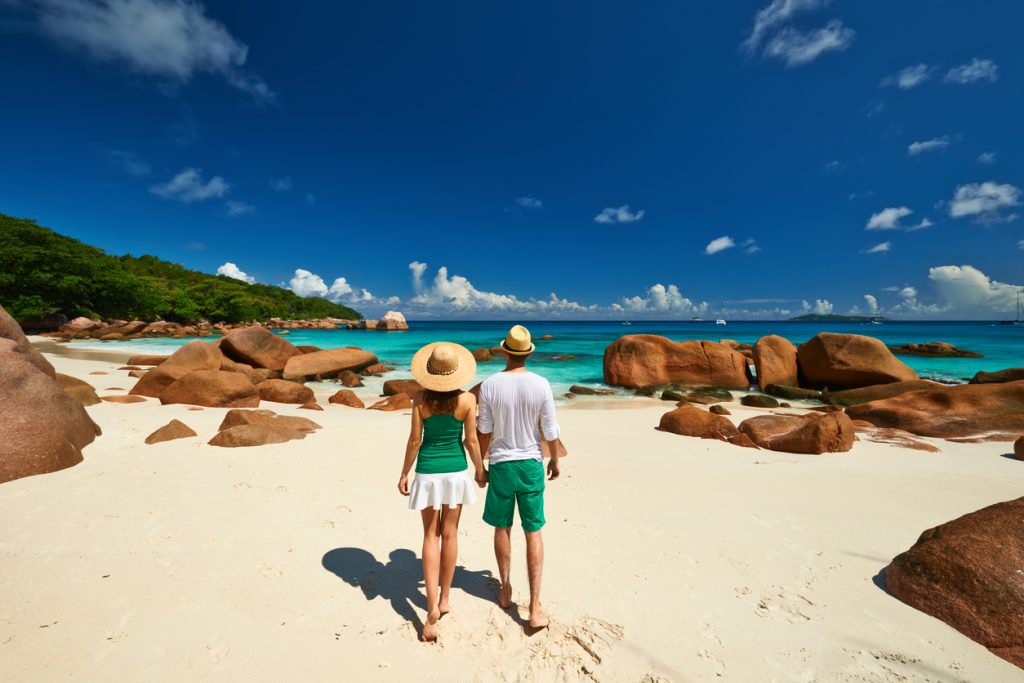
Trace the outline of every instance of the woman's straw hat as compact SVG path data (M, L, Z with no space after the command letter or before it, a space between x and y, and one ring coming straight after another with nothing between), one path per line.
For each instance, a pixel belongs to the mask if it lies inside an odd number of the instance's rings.
M412 373L416 381L426 389L441 392L453 391L462 387L470 382L476 374L476 361L469 350L458 344L447 342L435 342L422 347L414 356L411 363Z
M536 348L531 339L531 335L528 329L521 325L515 325L510 330L505 340L502 341L500 345L505 352L514 355L530 355Z

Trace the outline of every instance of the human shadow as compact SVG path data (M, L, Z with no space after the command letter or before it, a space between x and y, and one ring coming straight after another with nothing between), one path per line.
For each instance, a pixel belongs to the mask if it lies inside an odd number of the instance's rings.
M351 586L359 588L367 600L373 600L379 597L390 602L392 609L400 616L413 625L418 634L422 634L423 624L415 608L426 611L426 598L421 589L423 585L421 561L413 551L408 549L396 549L390 552L386 564L377 560L372 553L360 548L344 547L330 550L322 557L322 566ZM498 584L490 570L471 571L457 564L451 586L481 600L495 602Z

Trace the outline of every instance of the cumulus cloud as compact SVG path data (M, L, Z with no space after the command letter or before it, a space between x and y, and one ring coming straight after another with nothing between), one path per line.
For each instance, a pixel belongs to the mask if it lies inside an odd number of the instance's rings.
M666 286L659 283L652 286L644 294L622 299L621 303L612 304L612 309L636 313L653 312L689 315L701 314L708 309L708 304L704 302L697 303L682 295L677 285L673 284Z
M837 20L832 20L823 28L806 31L789 27L780 31L768 41L764 49L764 56L779 59L790 69L813 62L822 55L829 52L842 52L852 46L856 33Z
M617 208L606 208L594 218L595 222L602 224L611 224L632 223L641 220L646 213L642 210L635 212L631 211L629 205L624 205Z
M893 230L901 228L900 220L912 214L912 210L905 206L903 207L896 207L886 208L879 212L872 215L869 219L866 226L866 230Z
M975 57L971 61L953 68L948 71L945 77L945 81L957 84L966 85L984 82L992 83L999 79L998 66L992 59L983 59Z
M891 242L886 241L875 245L864 250L864 253L872 254L877 253L883 253L891 251L892 246Z
M337 277L329 287L321 276L310 271L301 268L295 270L294 274L288 284L288 288L296 294L303 297L319 297L327 299L335 303L357 304L362 303L371 303L379 301L370 292L362 288L353 287L344 277ZM397 303L397 299L393 297L382 302L384 303Z
M135 153L121 150L109 150L107 153L108 160L113 164L129 175L139 177L147 175L151 172L151 168L149 164Z
M225 202L228 215L234 217L250 214L255 212L255 208L253 205L237 200L229 200Z
M187 168L166 182L154 185L150 188L151 192L163 198L178 201L186 204L211 199L224 197L229 191L230 186L221 176L216 176L204 181L202 169Z
M977 158L977 162L981 164L987 165L991 165L995 163L997 159L997 152L986 152L981 154Z
M286 192L293 189L293 181L289 176L276 179L271 179L269 182L270 187L276 192Z
M530 209L540 209L543 205L542 201L533 197L526 196L522 196L516 199L516 204L523 208Z
M255 278L240 270L234 262L226 262L217 269L217 274L245 282L251 284L255 282Z
M736 246L734 240L728 236L723 236L710 241L705 249L705 254L712 255Z
M750 34L741 47L748 52L756 52L761 46L771 32L789 22L793 16L802 11L808 11L817 9L826 4L829 0L774 0L769 5L761 9L755 14L754 23Z
M900 292L905 299L891 309L896 313L919 318L961 319L998 318L1005 317L1015 310L1017 293L1021 288L1020 284L1005 283L994 280L978 269L969 265L948 265L930 268L929 273L929 282L932 292L929 302L918 299L917 291L912 288L906 288Z
M1008 213L1007 209L1020 205L1021 191L1011 184L999 184L992 181L958 186L949 205L949 215L954 218L972 218L976 223L989 224L1014 221L1017 217L1017 213Z
M948 136L941 136L943 137L934 138L922 141L916 141L910 144L907 149L909 155L914 156L933 151L943 150L949 147L952 139Z
M910 286L906 286L899 290L898 294L901 298L908 299L917 298L917 291L914 287Z
M826 299L817 299L813 306L806 300L802 300L801 311L804 313L812 313L820 315L828 315L832 313L834 309L834 305Z
M37 0L28 5L43 33L63 47L84 53L97 61L118 64L132 71L156 78L172 86L186 84L199 73L218 77L262 103L274 102L275 94L262 79L244 69L248 56L248 47L229 33L223 24L207 16L203 4L191 0Z
M904 90L908 90L917 87L930 79L934 71L933 67L925 63L909 66L883 78L880 85L885 86L893 86Z
M876 297L870 294L865 294L864 296L869 314L873 316L878 314L879 309L878 302Z

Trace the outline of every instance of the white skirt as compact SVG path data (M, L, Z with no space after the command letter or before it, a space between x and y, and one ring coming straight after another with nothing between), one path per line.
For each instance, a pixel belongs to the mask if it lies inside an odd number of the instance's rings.
M409 500L409 509L420 510L431 508L439 511L444 504L450 508L463 504L474 504L477 499L474 489L476 483L469 477L468 469L458 472L435 474L416 473L414 480L411 486Z

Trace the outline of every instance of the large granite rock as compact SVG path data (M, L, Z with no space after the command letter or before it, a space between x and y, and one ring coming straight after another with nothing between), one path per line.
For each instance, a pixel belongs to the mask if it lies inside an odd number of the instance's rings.
M753 443L737 430L730 420L721 415L711 413L685 402L674 410L664 414L661 418L658 429L675 434L706 439L714 439L746 447L754 447Z
M384 382L382 392L384 396L393 396L399 394L405 394L411 397L423 390L422 386L413 379L397 379L393 380L388 380Z
M45 374L52 378L57 374L52 365L37 351L31 345L18 323L0 305L0 339L7 339L13 342L14 349Z
M396 311L387 311L377 322L376 329L381 330L393 331L408 330L409 326L403 314Z
M305 438L306 433L289 429L259 424L243 424L218 432L207 444L220 447L252 447L286 442Z
M917 379L916 373L895 357L885 344L876 338L850 334L820 333L798 347L798 362L803 384L834 389L854 388Z
M93 386L86 382L77 378L58 373L55 376L55 380L60 387L70 396L85 406L89 406L99 404L100 400Z
M148 436L145 440L145 444L149 445L178 439L199 436L195 431L182 422L176 419L172 419L169 423L159 428Z
M300 405L315 400L314 392L304 385L290 381L277 379L263 381L255 386L262 400L279 403L296 404Z
M199 370L217 370L221 367L223 356L214 343L195 340L184 345L153 369L144 374L130 391L129 394L159 398L169 385L191 372ZM134 365L142 363L130 363Z
M159 397L162 404L184 404L211 407L230 407L234 408L257 407L260 401L260 396L255 387L244 375L217 370L197 370L187 374L176 380L165 388Z
M889 347L894 354L901 355L911 355L933 357L953 357L982 358L982 354L959 348L951 344L944 342L928 342L924 343L908 343L896 346Z
M101 433L99 427L91 420L82 404L65 393L50 374L34 363L31 355L18 350L17 342L4 339L0 345L0 465L0 483L28 476L56 471L75 465L83 460L82 449L90 443Z
M758 385L761 391L765 391L769 385L794 386L799 386L797 358L797 348L789 340L777 335L769 335L759 339L753 349L753 359L756 371Z
M328 403L341 405L361 409L366 407L364 403L351 389L344 389L338 391L328 399Z
M747 419L739 425L739 430L746 435L758 446L769 450L792 453L807 454L817 454L850 451L855 440L855 430L851 419L841 412L822 413L803 416L771 415L759 416Z
M1024 566L1024 497L990 506L925 531L909 550L897 556L884 571L885 588L899 600L944 622L1013 664L1024 668L1024 580L1021 573Z
M628 335L618 339L605 349L603 365L604 384L632 388L671 384L695 386L712 386L747 390L751 383L747 360L741 353L719 343L708 341L692 341L678 342L656 335Z
M217 431L221 431L241 425L261 425L302 432L312 432L320 429L321 425L307 418L295 416L281 416L270 410L245 410L235 409L227 412Z
M865 421L880 427L900 429L922 436L945 438L962 438L991 433L1004 434L1003 440L1011 440L1024 431L1024 380L1004 383L943 386L905 393L894 397L851 406L846 411L851 418Z
M304 354L300 354L290 357L284 367L283 375L284 379L302 381L316 377L327 378L333 377L346 370L357 372L362 369L378 363L377 356L367 351L353 347L330 349Z
M386 412L403 410L412 408L412 398L408 395L404 393L397 393L381 400L373 404L368 408L371 410L377 410Z
M972 378L969 383L972 384L980 384L1001 383L1024 380L1024 368L1011 368L992 372L978 371Z
M138 366L158 366L171 357L167 355L139 354L141 355L132 355L127 361L127 365Z
M920 379L911 380L838 391L827 391L822 393L821 400L834 405L845 406L855 405L872 401L888 398L913 391L939 388L946 386L936 382Z
M224 355L237 362L244 363L257 368L265 368L273 370L283 370L290 358L303 355L301 351L285 339L261 327L254 326L231 331L220 341L220 348Z
M1022 436L1016 440L1014 444L1014 454L1016 459L1024 461L1024 436Z

